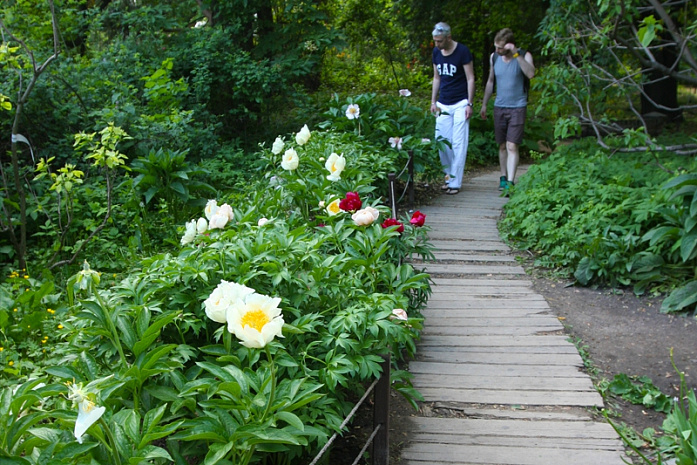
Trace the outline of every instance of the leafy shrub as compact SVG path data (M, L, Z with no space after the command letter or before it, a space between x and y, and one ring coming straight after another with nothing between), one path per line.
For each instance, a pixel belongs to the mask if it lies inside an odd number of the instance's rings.
M580 284L603 283L611 285L634 285L635 292L641 293L648 289L657 290L668 289L694 275L694 262L684 263L680 255L680 243L675 244L680 226L685 220L685 207L668 191L660 187L671 177L667 171L653 168L654 155L612 156L586 142L581 141L559 149L552 157L532 167L516 187L516 193L506 206L506 217L501 224L506 236L521 247L536 252L536 265L572 271ZM661 159L661 165L669 169L685 162L683 157Z
M322 446L351 407L346 400L380 372L381 354L392 353L396 361L413 352L421 326L423 306L430 291L427 275L401 261L413 253L429 256L426 229L403 218L404 231L381 225L380 219L361 224L351 216L364 205L381 217L389 216L373 186L376 174L383 174L393 161L348 134L313 133L309 140L288 140L283 148L257 154L270 172L252 184L246 196L229 195L235 208L209 201L200 218L187 222L181 248L144 259L118 282L104 282L106 277L86 265L67 282L68 299L58 335L67 342L57 345L60 356L51 366L37 370L37 379L21 383L14 394L10 388L1 393L0 435L9 457L27 464L60 459L63 463L121 463L148 460L155 463L228 460L239 465L266 458L300 464L307 453ZM209 318L207 300L223 281L239 283L262 295L277 298L285 323L282 336L257 349L234 340L227 323ZM394 388L411 398L415 395L406 372L395 371L392 378ZM347 164L329 172L325 159L339 150ZM327 208L348 195L361 198L342 211ZM31 412L22 422L28 429L17 429L20 409ZM284 162L295 153L298 164ZM76 425L73 436L66 430Z

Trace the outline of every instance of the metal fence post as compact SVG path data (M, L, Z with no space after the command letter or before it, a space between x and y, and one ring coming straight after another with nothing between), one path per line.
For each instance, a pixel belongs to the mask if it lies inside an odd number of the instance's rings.
M413 149L408 151L409 156L408 165L408 203L409 213L413 212L414 208L415 187L414 168L414 160Z
M389 187L389 196L390 206L392 210L392 218L397 219L398 215L397 200L395 192L395 187L396 173L388 173Z
M374 396L374 409L373 424L374 428L380 425L380 429L373 440L373 465L389 465L389 423L390 401L390 374L391 360L389 352L381 363L382 369L382 373L378 382L375 387Z

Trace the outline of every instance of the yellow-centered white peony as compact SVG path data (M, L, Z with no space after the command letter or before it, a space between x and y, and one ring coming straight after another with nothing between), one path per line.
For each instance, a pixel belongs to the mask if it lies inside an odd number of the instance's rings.
M334 216L341 212L340 205L340 200L342 199L336 199L330 203L327 207L326 209L327 213L331 216Z
M332 153L328 158L325 163L325 167L330 173L327 177L327 179L334 182L340 180L341 178L340 176L344 169L346 165L346 161L343 155L337 155L336 153Z
M279 305L281 299L254 293L248 295L243 299L237 299L228 310L227 315L228 330L236 336L245 347L252 348L263 348L276 337L282 337L282 329L284 322Z

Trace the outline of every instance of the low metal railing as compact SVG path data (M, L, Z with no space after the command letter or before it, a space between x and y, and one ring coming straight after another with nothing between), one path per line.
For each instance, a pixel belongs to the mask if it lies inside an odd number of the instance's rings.
M393 173L388 173L389 189L389 200L392 211L392 217L397 220L398 216L398 204L403 200L405 195L407 195L407 207L409 212L412 212L414 208L414 198L415 194L414 181L414 160L413 151L408 151L409 157L405 166L399 174ZM407 177L403 191L398 198L396 194L396 182L404 177L405 172L407 173Z
M357 465L372 444L371 465L389 465L389 421L390 379L390 356L386 355L381 365L382 369L381 376L373 382L339 427L342 432L371 393L373 393L373 431L353 461L353 465ZM324 455L338 436L336 432L328 441L309 465L316 465Z

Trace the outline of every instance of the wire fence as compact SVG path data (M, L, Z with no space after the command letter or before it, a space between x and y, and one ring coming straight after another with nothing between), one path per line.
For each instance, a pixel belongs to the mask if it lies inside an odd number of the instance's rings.
M381 376L374 381L344 420L340 426L342 432L365 401L373 392L373 429L371 434L356 457L352 465L356 465L360 462L368 448L372 445L371 465L388 465L389 461L389 410L390 388L390 368L391 362L389 354L383 357ZM336 432L308 465L315 465L319 463L325 463L320 461L338 436Z

